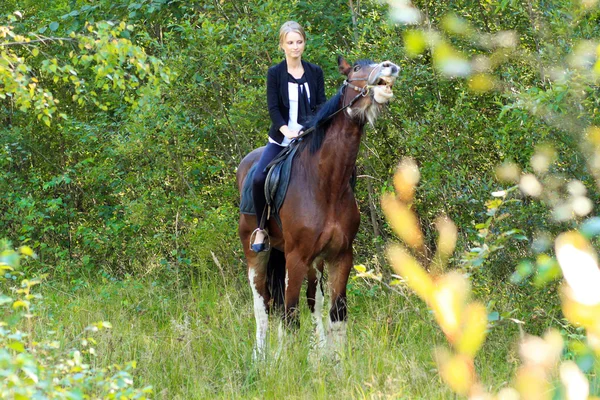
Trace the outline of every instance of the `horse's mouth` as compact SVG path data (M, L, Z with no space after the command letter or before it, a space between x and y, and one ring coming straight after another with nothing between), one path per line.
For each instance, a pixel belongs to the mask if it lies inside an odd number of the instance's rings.
M392 90L392 86L394 85L396 78L392 76L385 76L379 78L376 84L376 86L380 88L384 93L388 93L393 94Z
M395 76L380 76L377 81L374 89L374 98L376 102L380 104L384 104L388 102L393 96L392 86L394 85L396 78Z

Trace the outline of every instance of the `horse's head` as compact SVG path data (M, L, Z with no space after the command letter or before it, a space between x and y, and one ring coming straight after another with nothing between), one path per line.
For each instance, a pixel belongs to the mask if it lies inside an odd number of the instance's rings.
M351 66L341 55L338 59L338 66L341 73L347 76L344 86L345 86L342 96L343 106L352 103L352 105L346 109L349 116L364 121L368 121L373 124L383 106L389 102L393 96L392 87L398 75L399 67L395 64L389 61L385 61L380 63L375 63L369 60L361 60Z

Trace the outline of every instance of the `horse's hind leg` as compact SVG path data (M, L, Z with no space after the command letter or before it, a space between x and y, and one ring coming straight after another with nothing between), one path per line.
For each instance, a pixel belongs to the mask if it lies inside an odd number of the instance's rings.
M268 276L267 280L269 293L272 300L271 311L283 313L284 307L285 275L286 277L285 262L285 256L283 252L272 247L270 254L267 269Z
M255 359L264 356L264 352L266 347L266 336L268 328L268 306L270 299L269 292L267 286L267 266L269 254L267 252L257 253L249 250L245 251L248 264L248 277L253 296L254 312L256 323L256 341L253 355Z
M326 342L325 331L323 321L322 313L324 296L322 287L322 283L323 261L313 263L312 268L309 268L308 274L307 297L308 306L315 326L317 341L317 346L321 348L325 347Z
M346 287L349 275L352 265L352 250L343 255L328 269L329 273L329 283L331 302L331 306L329 314L328 341L333 350L340 350L345 342L346 334L347 316Z

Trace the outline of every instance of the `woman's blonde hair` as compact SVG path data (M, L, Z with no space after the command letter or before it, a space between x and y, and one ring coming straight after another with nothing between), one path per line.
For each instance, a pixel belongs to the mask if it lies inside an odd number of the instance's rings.
M294 21L286 21L281 27L279 33L279 45L281 49L283 44L283 43L287 34L291 32L295 32L302 36L305 42L306 40L306 35L303 27L298 23Z

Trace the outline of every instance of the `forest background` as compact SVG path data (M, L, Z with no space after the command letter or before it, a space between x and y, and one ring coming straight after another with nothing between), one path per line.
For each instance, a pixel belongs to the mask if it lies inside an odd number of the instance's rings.
M18 276L46 276L41 291L46 299L35 309L39 323L29 327L29 334L45 335L51 320L56 339L69 349L86 325L108 319L114 328L103 336L87 362L91 369L137 360L137 386L152 385L155 398L275 398L354 397L437 398L453 396L438 378L430 349L444 340L426 307L400 285L388 285L392 273L385 255L385 244L396 240L379 206L382 195L393 191L393 175L401 159L409 156L418 164L421 176L413 206L429 244L436 242L434 219L443 213L458 227L458 245L449 265L469 274L474 293L487 307L490 331L478 368L487 387L496 391L507 385L518 365L518 350L512 343L524 332L540 334L553 325L575 343L564 352L594 378L594 352L581 350L582 332L562 318L556 280L561 275L551 247L555 234L578 227L599 199L590 147L584 139L585 127L597 124L599 99L596 85L583 85L576 69L595 64L596 53L588 51L599 30L596 2L487 0L442 2L414 1L425 17L422 29L439 29L448 39L452 54L461 54L450 73L419 33L402 24L404 2L306 0L298 1L56 0L4 0L0 6L0 52L0 230L5 249L23 246L37 255L22 262L19 272L6 272L3 293ZM359 158L356 194L361 213L361 227L354 247L357 272L372 271L371 280L353 279L349 284L349 350L342 370L326 361L311 365L306 314L294 353L263 370L251 361L254 322L242 250L236 234L239 199L235 184L235 168L246 153L265 143L269 122L265 92L267 68L283 59L278 46L278 28L289 19L300 21L309 36L304 58L323 67L328 98L337 91L343 80L337 71L337 54L353 61L364 58L393 61L401 67L393 101L374 127L367 128ZM520 169L547 177L543 184L554 191L535 200L514 189ZM496 56L488 74L460 69L485 54ZM476 43L474 36L498 37L507 32L514 43L490 48ZM577 209L571 192L566 184L577 179L589 200ZM561 81L551 79L553 67L574 78Z

